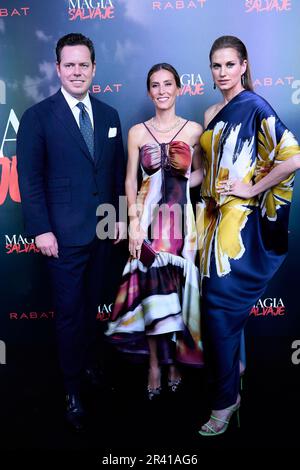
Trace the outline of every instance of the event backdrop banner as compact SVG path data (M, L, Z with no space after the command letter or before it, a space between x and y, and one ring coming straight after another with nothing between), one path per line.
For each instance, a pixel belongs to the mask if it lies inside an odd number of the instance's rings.
M0 340L9 352L10 346L31 344L51 340L54 313L50 298L49 284L42 257L34 245L34 241L25 237L22 220L21 203L16 166L16 135L22 114L29 107L54 93L59 87L55 66L55 44L59 37L71 32L80 32L90 37L95 44L97 69L91 90L96 97L117 108L122 122L125 145L128 129L134 124L151 117L153 110L146 91L146 76L150 67L157 62L169 62L179 71L182 85L177 112L186 118L202 123L204 110L221 98L219 92L213 89L208 57L209 50L214 39L225 34L235 35L241 38L248 48L256 92L268 100L291 131L300 139L299 107L300 103L300 1L295 0L94 0L0 0L0 224L1 289ZM259 335L298 338L300 333L299 298L298 288L300 253L298 248L300 236L299 209L300 184L297 178L290 223L289 256L271 283L265 295L251 311L247 333L249 337ZM105 298L99 308L99 321L108 320L114 298ZM110 268L119 273L125 258Z

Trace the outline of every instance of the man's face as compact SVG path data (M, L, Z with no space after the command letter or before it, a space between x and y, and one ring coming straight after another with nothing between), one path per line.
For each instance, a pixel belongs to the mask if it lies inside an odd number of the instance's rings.
M96 67L95 63L92 64L90 52L87 46L83 45L76 45L72 46L64 46L61 52L61 62L56 64L57 72L63 87L68 93L79 100L83 99L88 91L95 73Z

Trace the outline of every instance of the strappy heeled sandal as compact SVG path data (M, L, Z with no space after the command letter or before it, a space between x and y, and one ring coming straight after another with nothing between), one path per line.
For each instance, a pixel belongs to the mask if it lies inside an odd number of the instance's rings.
M147 395L149 400L152 400L158 397L161 393L161 386L155 388L151 388L148 384L147 389Z
M159 385L156 387L151 387L148 382L147 389L147 395L149 400L152 400L156 398L160 395L162 390L161 383L161 372L159 368L158 370L158 375L157 377L159 381ZM150 371L149 369L149 373L150 375ZM149 381L149 378L148 379Z
M177 392L182 383L182 379L183 378L179 377L176 379L168 379L168 387L169 391L173 393Z
M217 416L211 415L209 421L203 425L208 429L206 430L202 429L198 431L200 435L205 436L215 436L223 434L227 429L229 425L231 419L234 414L235 413L236 413L237 419L237 424L239 428L240 426L240 420L239 416L240 400L239 402L232 406L225 409L229 411L229 413L226 419L219 418L215 417ZM213 425L214 422L222 423L223 424L220 429L216 429Z

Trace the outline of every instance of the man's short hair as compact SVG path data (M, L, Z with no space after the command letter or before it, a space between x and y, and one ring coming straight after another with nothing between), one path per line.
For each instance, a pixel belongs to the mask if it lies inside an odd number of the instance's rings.
M96 62L95 61L95 52L93 42L87 37L79 33L70 33L60 38L57 43L56 48L56 55L57 63L60 63L61 59L61 52L64 46L69 46L83 45L89 48L92 63Z

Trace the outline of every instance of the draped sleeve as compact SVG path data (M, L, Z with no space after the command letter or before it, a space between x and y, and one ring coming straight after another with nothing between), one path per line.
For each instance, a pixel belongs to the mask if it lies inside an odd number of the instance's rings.
M205 157L206 169L201 190L202 200L199 204L197 219L199 238L201 269L203 276L210 276L211 260L213 254L218 277L230 274L232 262L243 258L249 247L245 241L246 233L250 232L250 226L253 232L250 238L254 240L256 233L263 250L270 251L276 256L287 253L288 227L289 213L293 190L294 174L289 175L286 179L262 193L250 199L241 199L234 196L221 195L215 190L218 181L230 178L245 182L256 183L268 174L272 169L300 152L300 147L294 136L286 127L266 100L253 92L244 90L227 103L210 122L201 137L200 142Z
M282 122L270 105L267 102L263 101L257 112L257 161L253 180L256 183L270 172L274 168L295 155L300 153L300 147L295 137ZM284 180L267 190L259 196L259 201L261 212L263 233L265 242L267 247L282 253L287 250L288 221L290 205L292 197L295 175L293 172Z

